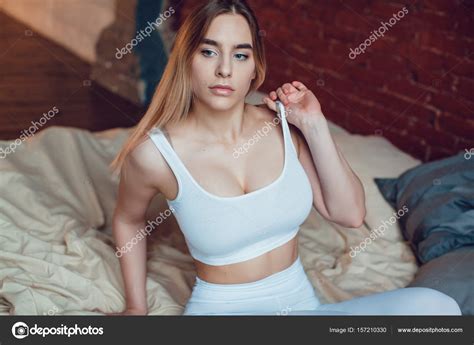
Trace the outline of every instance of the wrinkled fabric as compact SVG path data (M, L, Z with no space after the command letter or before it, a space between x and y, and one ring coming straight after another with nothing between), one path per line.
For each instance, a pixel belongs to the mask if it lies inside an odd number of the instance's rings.
M118 179L110 174L107 167L132 130L119 128L96 133L73 128L52 126L44 129L0 161L0 315L96 315L123 310L125 301L122 277L111 234L111 222L116 200ZM298 239L300 255L308 277L322 303L332 303L405 286L411 281L417 269L416 261L410 249L404 241L397 223L390 225L386 231L357 255L351 256L351 248L367 239L371 231L391 216L393 209L382 197L372 179L376 176L395 177L419 162L396 148L383 138L351 135L330 123L335 141L362 181L366 190L367 217L364 225L358 229L349 229L327 221L313 209L301 228ZM174 219L170 217L148 236L148 274L146 283L149 315L181 315L190 296L196 273L184 240ZM154 219L168 207L163 197L159 195L152 200L146 219ZM2 147L12 142L0 141Z

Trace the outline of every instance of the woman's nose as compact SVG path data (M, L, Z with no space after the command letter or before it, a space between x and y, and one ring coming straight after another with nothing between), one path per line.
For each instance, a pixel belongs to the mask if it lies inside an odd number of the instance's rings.
M229 60L224 58L220 63L217 69L217 72L218 76L224 77L228 77L231 76L231 64Z

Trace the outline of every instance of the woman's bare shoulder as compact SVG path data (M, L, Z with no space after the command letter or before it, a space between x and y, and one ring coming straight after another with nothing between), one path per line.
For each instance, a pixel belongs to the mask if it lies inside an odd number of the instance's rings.
M133 176L133 180L137 180L156 188L162 191L162 183L169 178L169 169L167 164L159 149L148 135L140 140L140 141L126 156L124 164L126 167L128 176Z
M276 112L275 112L270 109L269 109L267 105L263 103L264 104L251 105L253 104L247 104L248 109L250 109L254 114L260 118L264 119L273 118L276 116Z
M279 118L276 112L270 109L265 103L257 105L252 105L251 107L262 121L272 121L276 118ZM293 142L299 156L299 143L302 137L302 133L298 129L297 127L293 125L288 122L289 127L291 135Z

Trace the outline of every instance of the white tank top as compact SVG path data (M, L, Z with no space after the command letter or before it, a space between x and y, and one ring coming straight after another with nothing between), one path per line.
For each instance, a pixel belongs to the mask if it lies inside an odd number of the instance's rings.
M197 183L178 156L160 128L154 127L147 133L157 147L175 175L178 185L178 195L172 200L166 199L169 206L174 207L174 214L184 236L192 257L208 265L225 265L245 261L261 255L288 242L296 236L301 225L308 216L312 208L313 198L310 182L297 156L297 152L292 141L284 107L281 104L278 119L282 122L285 154L283 171L277 179L270 184L260 189L240 196L230 197L222 197L209 193Z

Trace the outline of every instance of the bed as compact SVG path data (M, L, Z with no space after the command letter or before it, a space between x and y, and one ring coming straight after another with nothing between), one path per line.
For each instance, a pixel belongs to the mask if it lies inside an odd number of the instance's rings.
M117 128L96 133L75 128L54 126L43 130L27 141L15 146L15 151L0 161L0 315L101 315L122 310L125 302L119 261L116 256L111 233L111 221L117 194L118 179L110 174L108 165L125 140L131 129ZM417 165L420 161L401 151L383 137L353 135L330 122L330 128L336 142L364 185L366 196L367 215L363 226L358 229L346 228L326 221L313 209L301 228L299 236L299 251L306 271L321 301L332 303L377 292L405 287L412 281L418 267L414 254L402 235L398 223L390 224L385 232L355 255L350 251L365 240L373 229L388 221L395 211L384 199L373 181L374 177L396 177L404 171ZM195 272L192 260L175 220L171 217L154 231L148 239L148 266L147 289L149 315L181 315L194 283ZM155 219L167 206L163 197L159 194L153 201L147 213L147 219ZM248 102L258 104L262 94L256 93L249 96ZM13 141L0 141L1 147L12 145Z

